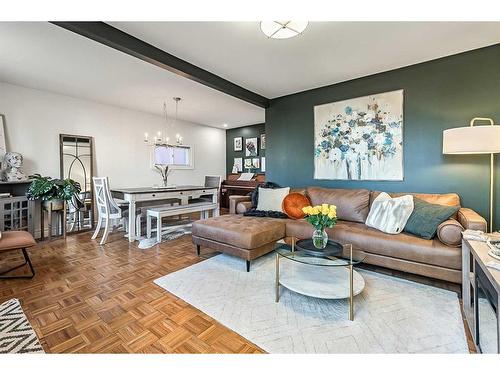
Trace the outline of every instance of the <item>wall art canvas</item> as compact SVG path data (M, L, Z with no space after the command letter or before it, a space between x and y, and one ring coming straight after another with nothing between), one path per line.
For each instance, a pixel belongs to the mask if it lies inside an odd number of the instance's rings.
M244 168L247 169L251 169L253 168L252 159L250 158L246 158L244 161Z
M253 158L252 160L252 164L253 168L258 169L260 168L260 159L258 158Z
M399 90L320 105L314 107L314 164L315 168L314 179L349 180L403 180L403 90Z
M243 171L243 160L240 156L240 158L234 158L234 162L233 166L235 166L238 173Z
M265 134L261 134L260 136L261 146L261 150L265 150L266 148L266 136Z
M6 143L4 129L4 117L1 113L0 116L0 164L1 164L7 151L6 148Z
M261 157L261 172L265 172L266 170L266 159L265 157Z
M245 141L245 147L246 145L245 152L245 156L249 157L253 156L257 156L258 154L257 137L253 137L255 138L247 138Z
M243 139L242 137L235 137L234 140L234 151L242 151L242 147Z

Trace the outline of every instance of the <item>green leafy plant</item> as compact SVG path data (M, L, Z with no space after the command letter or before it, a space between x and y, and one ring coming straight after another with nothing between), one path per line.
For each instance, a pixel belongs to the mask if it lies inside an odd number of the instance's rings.
M76 194L80 193L81 187L79 183L71 179L54 179L50 177L44 177L39 174L35 174L28 177L33 180L28 189L26 195L31 200L35 200L39 199L46 201L57 199L68 201Z

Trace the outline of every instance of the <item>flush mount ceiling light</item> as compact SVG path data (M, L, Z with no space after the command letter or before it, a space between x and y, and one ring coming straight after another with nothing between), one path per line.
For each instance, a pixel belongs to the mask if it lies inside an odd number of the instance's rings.
M263 33L270 38L277 39L285 39L289 38L294 37L300 34L307 28L308 22L306 21L261 21L260 26Z

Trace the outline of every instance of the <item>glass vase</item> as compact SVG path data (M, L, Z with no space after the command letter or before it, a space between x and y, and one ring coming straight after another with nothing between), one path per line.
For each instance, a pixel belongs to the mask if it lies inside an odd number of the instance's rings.
M313 231L312 240L314 247L321 250L325 248L328 242L328 235L324 229L317 229Z

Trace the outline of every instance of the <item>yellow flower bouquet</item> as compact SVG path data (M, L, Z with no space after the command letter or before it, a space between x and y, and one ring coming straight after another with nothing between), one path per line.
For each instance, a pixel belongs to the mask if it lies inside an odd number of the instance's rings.
M306 215L306 219L315 229L312 239L314 246L319 249L324 249L328 242L328 236L326 232L325 233L325 228L332 228L336 224L337 220L337 207L334 205L323 204L321 205L304 207L302 210Z

